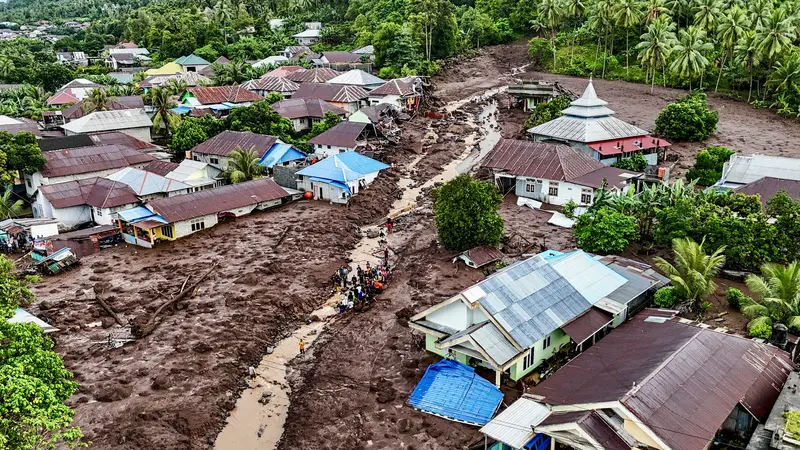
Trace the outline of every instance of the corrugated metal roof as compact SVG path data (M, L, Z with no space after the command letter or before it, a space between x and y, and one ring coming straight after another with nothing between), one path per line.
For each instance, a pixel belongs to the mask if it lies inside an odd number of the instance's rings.
M613 320L612 315L599 309L592 307L582 314L560 327L577 345L592 337L597 332L601 330Z
M355 149L358 144L358 141L363 140L364 134L367 124L357 122L343 121L329 129L309 140L307 144L318 145L327 145L346 148Z
M345 116L347 112L343 109L333 105L324 100L313 98L294 98L290 99L282 100L271 105L274 110L282 117L291 119L311 117L320 119L324 117L325 112L331 111L340 116Z
M701 327L673 319L658 323L647 321L649 314L647 309L619 327L594 346L580 355L533 389L533 393L545 397L545 403L556 405L580 404L613 401L620 401L643 423L675 450L693 450L706 447L735 406L740 403L760 420L771 408L792 368L788 354L774 347L735 335Z
M477 268L479 268L485 265L502 259L505 255L496 248L488 246L482 246L473 248L462 253L462 255L466 257L474 263Z
M763 206L766 206L767 201L774 197L781 190L786 192L789 197L795 200L800 200L800 180L785 179L770 177L765 177L739 188L736 192L748 195L759 195Z
M259 158L263 157L270 148L276 143L278 138L274 136L254 133L250 131L235 131L225 130L204 142L196 146L191 150L193 153L222 156L227 156L232 152L238 148L246 150L252 150L257 154Z
M112 131L108 132L90 134L89 137L96 146L109 145L116 145L129 148L148 151L149 150L158 149L158 147L151 143L143 141L123 132Z
M126 184L97 177L87 179L40 186L39 191L56 208L64 208L82 205L88 205L99 208L109 208L129 204L134 204L140 202L135 192Z
M179 58L174 61L175 63L183 66L190 65L209 65L210 63L206 60L200 57L193 54L187 56L183 56Z
M394 95L401 96L414 94L414 79L411 77L400 79L394 79L387 82L376 89L370 92L370 96L377 96Z
M306 69L300 66L281 66L261 76L264 77L286 77L288 74L299 71L305 71Z
M551 414L548 407L530 398L521 397L496 416L488 423L480 429L480 432L513 448L521 448L536 435L532 428L538 425Z
M610 270L602 263L585 252L576 251L548 260L549 264L577 290L585 298L592 304L598 301L626 283L626 278Z
M171 223L253 205L282 198L288 196L287 192L269 178L254 180L200 191L188 194L158 199L148 202L147 206L157 214L163 217Z
M88 133L119 130L125 129L151 127L152 122L149 116L145 113L143 109L125 109L127 110L96 111L61 126L63 129L73 133Z
M73 135L69 136L65 136L40 139L36 141L42 152L66 149L71 148L85 147L94 145L94 141L92 140L91 135Z
M213 86L211 87L195 87L187 89L201 105L209 105L225 103L249 103L265 99L257 94L239 86Z
M342 74L328 81L329 84L339 84L363 86L369 87L372 86L380 86L386 81L364 71L359 69L353 69Z
M305 159L307 155L288 144L276 144L259 160L259 165L271 168L275 165L290 161L303 160Z
M105 107L109 110L119 110L144 108L144 103L141 96L135 95L137 96L123 96L109 97ZM86 99L79 102L64 109L62 113L65 119L74 119L82 117L86 114Z
M174 170L179 167L180 164L169 161L154 161L143 167L143 169L156 174L164 176L168 173Z
M320 37L321 33L322 32L318 29L308 29L304 31L293 35L292 36L292 37L297 38L307 38Z
M774 156L758 155L741 155L735 154L725 163L721 180L718 184L725 184L738 185L751 183L765 177L771 177L789 180L800 180L800 159Z
M641 175L640 173L619 169L614 167L606 166L572 179L571 182L583 186L591 187L597 189L601 189L604 180L607 182L607 189L613 188L623 189L628 181Z
M367 174L390 168L389 166L355 152L346 152L333 155L317 163L298 171L297 174L317 178L345 183L363 178Z
M329 63L335 64L340 63L358 63L360 60L360 56L356 54L350 52L344 51L327 51L322 53L322 57Z
M299 88L298 84L283 77L262 77L257 79L246 81L240 85L244 88L253 91L259 90L264 91L286 93L291 93L295 91Z
M105 177L105 178L123 183L131 187L138 196L143 196L160 193L166 193L189 189L190 186L179 181L140 169L130 167L126 167L116 172Z
M588 145L602 155L607 156L619 155L625 153L658 148L662 148L672 146L669 142L663 139L650 136L641 136L597 142L593 142Z
M370 55L374 54L374 46L372 45L368 45L354 50L353 49L352 53L357 54L365 54Z
M455 361L442 360L437 363L430 365L410 396L408 402L411 406L421 411L436 415L450 420L473 425L484 425L491 419L503 399L503 393L490 382L477 375L472 368Z
M55 93L46 100L47 104L51 106L61 105L65 105L78 102L79 100L77 96L68 91L61 91Z
M357 102L368 97L368 92L360 86L344 85L334 85L318 83L306 82L301 84L299 89L293 94L292 98L316 98L335 103L346 103Z
M286 74L285 77L290 80L297 83L324 83L342 74L342 72L327 68L318 68L314 69L299 70Z
M646 137L649 132L611 116L594 118L583 118L565 115L535 127L527 131L535 137L587 143L632 137Z
M479 347L495 362L500 366L504 365L519 354L518 350L510 343L496 326L488 321L485 325L474 330L469 335Z
M486 157L483 167L502 170L511 175L538 178L559 181L563 180L570 181L606 166L577 150L565 145L508 139L501 139Z
M44 152L45 164L39 170L44 177L54 177L80 174L119 168L148 163L156 159L152 156L127 147L114 145L103 145L55 151Z

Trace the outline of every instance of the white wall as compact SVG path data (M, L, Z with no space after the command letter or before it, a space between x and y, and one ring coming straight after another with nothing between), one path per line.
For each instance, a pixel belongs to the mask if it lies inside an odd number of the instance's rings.
M116 225L118 217L118 212L132 208L138 205L138 203L132 203L110 208L93 208L94 221L99 225Z
M51 218L57 219L66 228L71 228L79 224L88 222L92 220L92 209L87 205L81 205L65 208L54 208L50 202L40 193L36 195L36 199L32 206L34 217Z
M312 45L318 42L319 38L315 37L297 37L296 40L299 45Z
M314 147L315 153L320 159L325 158L332 155L356 150L353 148L315 144Z
M572 200L579 205L590 205L594 195L594 189L563 181L518 177L516 181L515 194L520 197L530 198L553 205L562 205ZM557 195L550 195L549 192L551 186L558 188ZM582 194L589 194L589 202L582 202ZM536 180L541 180L540 189L536 187ZM535 190L529 193L527 186Z
M49 224L34 225L30 227L30 235L34 238L53 236L58 234L58 223L51 223Z
M226 171L228 163L230 159L226 157L215 155L211 155L194 152L192 152L192 159L198 161L207 163L221 171ZM217 162L212 162L213 159Z
M49 185L61 183L69 181L74 181L97 177L104 177L120 170L120 168L114 168L116 169L111 169L72 175L47 178L42 176L38 171L32 175L25 174L26 191L30 197L41 185ZM133 165L134 168L142 168L150 162L145 162L145 163ZM29 187L28 182L30 180L31 187Z
M312 127L310 118L306 117L304 118L299 118L291 119L295 132L300 132L311 128Z
M448 305L438 309L425 317L425 319L434 323L448 327L460 331L465 329L472 325L472 319L469 308L462 301L456 301Z
M397 95L387 95L385 96L378 96L374 97L372 96L368 97L369 103L371 105L376 105L380 103L390 103L396 105L402 109L405 109L405 102Z
M133 128L118 130L123 133L148 143L152 142L150 132L150 127L141 127L137 128Z
M206 228L212 227L218 223L217 214L212 214L198 218L177 222L174 224L175 230L175 238L178 238L186 236L195 232L196 231L192 231L191 225L193 220L203 220Z

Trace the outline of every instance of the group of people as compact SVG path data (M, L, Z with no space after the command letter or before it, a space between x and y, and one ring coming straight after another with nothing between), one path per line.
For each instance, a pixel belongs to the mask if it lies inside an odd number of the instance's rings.
M30 236L24 233L16 233L18 234L9 235L7 239L0 240L0 251L4 254L16 254L28 252L31 248L33 241Z
M367 261L365 269L358 265L354 272L343 264L333 276L335 291L342 296L338 304L339 312L343 313L351 309L359 311L372 302L375 296L383 290L390 276L388 261L388 248L385 252L384 264L373 267Z

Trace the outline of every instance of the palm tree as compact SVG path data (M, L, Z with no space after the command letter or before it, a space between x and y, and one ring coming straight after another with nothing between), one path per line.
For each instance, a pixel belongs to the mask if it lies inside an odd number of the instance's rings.
M555 44L556 30L560 25L563 18L564 12L561 2L558 0L543 0L538 4L538 9L541 21L550 31L550 40L553 53L554 62L553 69L556 67L556 48Z
M735 48L736 55L742 66L750 75L749 90L747 102L750 102L752 92L753 74L755 70L759 65L761 61L761 53L758 47L758 39L755 31L752 30L745 33L741 41Z
M188 84L184 80L176 78L172 78L168 80L166 88L171 95L182 95L188 89Z
M7 188L0 197L0 217L5 220L6 219L13 218L19 216L23 211L24 202L20 198L14 201L12 197L13 193L12 189Z
M223 30L223 35L226 46L228 42L227 30L226 28L233 18L233 14L226 0L219 0L215 6L214 11L217 19L220 23Z
M774 88L774 92L777 93L781 92L789 88L800 76L800 55L795 54L787 59L783 62L778 61L773 68L766 85Z
M762 20L761 24L756 27L759 51L766 56L769 61L773 61L791 46L795 31L795 27L793 23L793 18L788 17L784 8L778 8Z
M2 57L4 58L0 58L0 78L4 80L8 79L8 78L15 69L15 65L14 65L13 61L6 57Z
M762 276L751 274L745 280L747 287L755 294L761 298L760 302L755 300L751 303L742 307L742 311L745 315L753 320L749 323L748 327L758 324L766 324L771 325L775 322L783 323L792 329L800 329L800 263L795 261L785 266L771 263L766 264L761 267Z
M109 99L107 94L104 89L94 88L88 95L84 103L84 108L87 113L95 111L104 111L108 109Z
M646 65L651 73L651 93L653 93L656 70L661 66L664 83L666 83L665 72L666 61L673 48L677 42L674 31L676 25L667 19L660 19L648 25L646 33L641 36L642 41L635 47L640 50L639 57L643 65Z
M722 4L721 0L698 0L694 17L694 25L706 30L713 30L721 14Z
M152 105L155 111L152 121L152 132L156 134L161 131L162 125L165 129L165 136L168 137L171 133L179 124L181 120L180 116L171 110L174 106L170 94L166 88L154 88L149 93Z
M599 53L601 37L603 40L603 52L604 50L603 67L601 77L604 77L607 57L606 50L608 46L609 34L609 29L611 25L613 16L613 4L608 0L598 0L593 3L589 13L588 22L588 26L598 37L598 41L596 50L595 65ZM612 41L612 54L613 52L613 39Z
M673 12L673 13L680 28L680 18L686 16L686 27L690 26L689 25L689 20L691 16L691 0L667 0L666 5L669 10Z
M214 81L216 85L237 85L247 80L248 78L248 66L243 60L235 60L225 64L216 64L214 67Z
M672 243L673 247L674 265L660 257L653 258L656 266L661 269L670 280L676 292L682 299L686 300L690 309L716 290L715 278L725 263L724 246L717 249L710 255L706 254L703 248L704 242L698 243L689 238L683 239L674 239Z
M749 0L747 6L748 18L751 24L756 28L762 25L762 22L764 18L772 14L773 8L773 0Z
M717 36L721 43L722 55L722 59L719 73L715 88L715 92L717 91L726 60L731 60L736 46L737 46L749 27L750 23L749 19L745 11L737 6L733 6L728 12L720 18L717 30Z
M691 26L686 30L680 30L678 44L672 49L677 56L670 65L670 70L680 76L689 79L689 88L691 91L691 79L699 73L702 74L709 61L703 54L704 51L713 50L713 44L705 42L706 32L695 26Z
M645 15L645 24L649 25L664 14L668 14L669 10L666 6L665 0L649 0L646 6Z
M264 168L258 164L260 159L257 153L251 149L247 150L237 147L234 151L229 154L230 159L226 174L230 181L234 184L254 179L262 174Z
M614 19L618 26L620 26L626 29L626 77L629 73L629 37L630 29L640 24L643 12L639 0L619 0L616 6L616 10L614 14Z

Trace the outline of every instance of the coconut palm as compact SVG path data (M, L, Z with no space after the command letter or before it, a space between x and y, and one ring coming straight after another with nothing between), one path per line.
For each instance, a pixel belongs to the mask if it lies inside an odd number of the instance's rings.
M720 19L717 28L717 36L721 43L722 57L719 73L715 88L715 92L717 91L726 60L732 60L734 50L746 32L750 25L749 19L745 11L737 6L733 6Z
M165 130L165 136L167 137L180 125L181 117L170 109L175 106L167 89L163 88L154 88L149 93L152 106L155 111L152 121L152 132L155 134L159 133L163 126Z
M666 6L665 0L649 0L646 5L645 14L645 24L649 25L664 14L668 14L669 10Z
M686 17L686 22L685 26L688 27L691 16L691 0L666 0L666 7L672 12L679 27L680 27L680 18Z
M725 263L724 246L717 249L710 255L706 254L703 247L704 241L698 243L689 238L672 240L674 264L660 257L653 258L656 266L661 269L670 280L677 294L686 301L689 309L693 309L697 304L715 291L717 287L714 280Z
M15 69L15 65L14 65L13 61L6 57L2 57L0 60L0 79L7 79Z
M556 49L555 45L556 29L560 26L564 16L564 9L561 1L557 0L542 0L538 6L539 16L544 26L550 30L550 40L553 53L554 62L553 66L554 70L556 66Z
M228 63L214 65L214 81L216 85L237 85L247 80L248 78L248 66L243 60L235 60Z
M14 200L13 195L13 191L9 188L4 191L0 197L0 216L3 219L7 219L17 217L23 212L24 201L20 199Z
M102 89L95 88L90 92L84 102L84 109L87 113L97 111L103 111L108 110L109 101L108 94Z
M613 17L613 5L610 0L599 0L593 3L588 18L588 26L598 37L598 41L596 50L595 63L596 64L599 51L601 38L604 38L603 45L604 49L603 67L601 76L604 77L607 57L606 53L609 37L609 29L612 23ZM613 39L611 52L613 53Z
M705 31L695 26L691 26L685 30L680 30L678 43L674 46L673 50L676 56L670 66L671 71L689 80L689 88L691 91L691 79L698 74L702 74L710 61L702 53L713 49L713 45L705 41L706 35Z
M661 67L664 84L666 83L665 71L666 61L677 41L674 31L675 25L667 18L663 18L655 21L647 26L646 33L641 36L641 42L635 47L640 50L639 57L643 65L647 66L651 74L651 94L654 89L655 74L659 67Z
M764 19L772 14L774 7L772 0L749 0L747 4L747 10L748 18L753 27L761 26Z
M785 266L771 263L766 264L761 267L762 276L751 274L745 280L747 287L760 298L742 307L742 312L748 317L752 319L748 327L758 324L767 324L771 326L775 322L783 323L790 328L800 329L800 263L795 261Z
M782 62L778 61L773 68L766 85L773 88L774 92L778 93L787 89L796 81L800 78L800 55L795 54Z
M740 64L750 75L749 85L748 102L750 102L752 92L753 76L754 72L761 62L761 53L758 46L758 39L755 31L752 30L745 33L739 44L735 48L735 52Z
M167 85L166 87L170 95L182 95L188 89L188 84L184 80L176 78L172 78L167 81Z
M240 147L238 147L229 154L229 160L226 174L229 180L234 184L250 180L260 176L263 171L263 167L258 164L260 159L257 153L251 149L245 150Z
M642 20L643 11L642 9L642 5L639 0L618 0L614 14L614 20L618 26L625 28L626 32L626 77L629 73L629 39L630 29L639 25Z
M722 13L722 0L698 0L695 5L694 24L695 25L706 30L713 30L716 25L718 20Z
M219 0L214 7L214 11L216 19L220 22L221 27L223 30L223 35L226 46L228 42L227 31L227 25L232 21L233 17L233 12L231 7L226 0Z
M791 46L795 32L794 19L787 16L786 10L782 8L778 8L762 20L761 24L756 27L759 51L770 61L774 61L786 50Z

